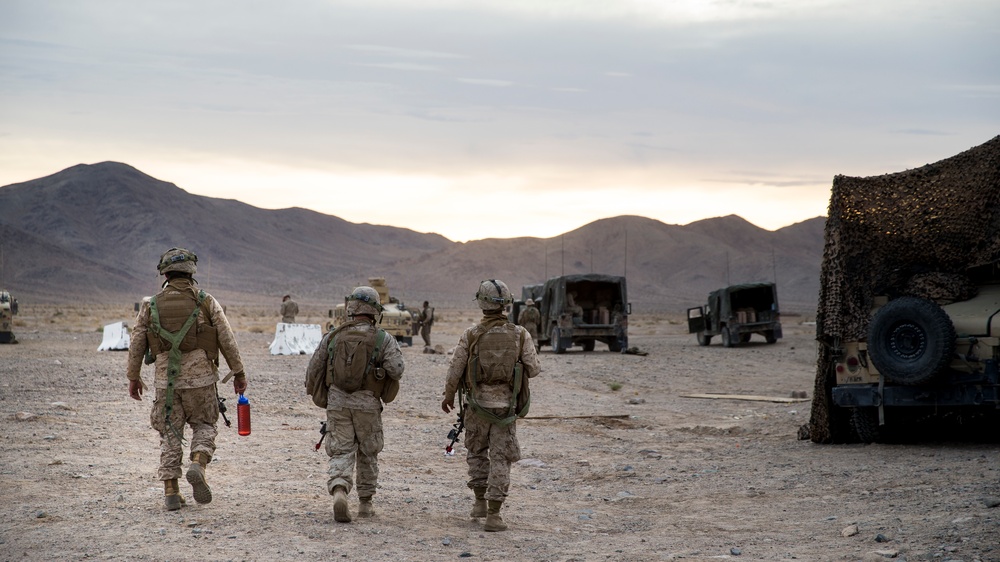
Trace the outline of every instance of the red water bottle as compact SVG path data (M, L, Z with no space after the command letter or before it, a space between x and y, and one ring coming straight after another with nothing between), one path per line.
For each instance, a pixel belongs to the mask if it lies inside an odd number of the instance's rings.
M250 405L248 399L242 394L240 394L238 399L237 406L238 428L238 434L242 436L251 435Z

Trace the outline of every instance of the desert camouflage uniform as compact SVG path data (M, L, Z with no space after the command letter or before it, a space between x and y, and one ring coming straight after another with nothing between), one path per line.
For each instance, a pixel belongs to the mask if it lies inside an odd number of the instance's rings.
M215 451L216 425L219 415L216 384L219 378L217 363L209 360L204 350L199 348L183 354L181 360L181 371L175 382L171 418L171 423L179 435L183 434L185 422L192 427L191 454L202 452L211 459ZM154 385L157 394L150 415L151 426L160 433L161 453L158 478L165 481L181 477L183 455L182 444L166 426L164 406L167 384L168 350L156 355ZM211 295L206 295L204 306L210 313L210 321L217 331L219 349L234 376L245 373L234 334L221 306ZM141 380L141 369L148 345L147 333L151 328L149 300L143 302L131 333L127 371L128 380ZM170 281L159 294L171 291L190 292L194 284L190 279L178 278ZM199 325L210 322L202 311L196 320Z
M299 308L296 302L291 299L289 299L282 302L280 309L280 313L282 317L282 323L294 323L296 315L299 313Z
M533 306L525 306L520 312L517 320L518 324L526 328L533 341L537 342L538 338L539 325L541 321L541 316L539 310ZM539 348L536 344L536 350Z
M425 347L431 347L431 340L430 335L433 322L433 310L428 306L424 306L419 315L418 321L420 326L420 334L424 342Z
M467 483L469 489L486 488L486 500L502 501L506 498L510 483L510 465L520 459L520 449L516 434L516 422L503 426L493 424L481 418L470 408L466 408L464 415L466 433L464 444L467 450L467 458L469 479ZM463 382L469 357L469 341L474 325L463 333L450 363L444 395L445 399L453 398ZM508 414L512 393L509 382L495 385L479 385L478 404L495 415L503 417ZM522 326L515 326L515 334L519 340L521 332L525 334L524 343L520 356L524 376L531 378L538 374L541 368L532 338ZM502 324L490 329L490 332L506 332L506 327Z
M328 492L332 495L336 486L343 486L348 494L354 485L355 466L357 474L357 493L360 498L372 497L375 493L379 471L377 455L383 450L384 441L381 414L383 408L381 400L368 390L347 393L334 386L329 387L327 414L328 436L326 440L326 452L330 458L328 464ZM399 345L390 334L384 338L381 352L375 361L385 370L386 376L398 381L403 376L404 362ZM307 378L318 371L325 372L329 361L328 346L332 331L321 340L307 367ZM352 331L375 331L375 326L370 323L345 328Z

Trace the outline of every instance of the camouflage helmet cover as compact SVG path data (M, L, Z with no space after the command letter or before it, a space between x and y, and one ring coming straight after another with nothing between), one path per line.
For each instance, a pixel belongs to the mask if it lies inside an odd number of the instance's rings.
M380 298L378 292L373 288L369 286L360 286L355 288L347 298L346 309L348 316L354 316L367 314L374 316L382 312L383 308L380 302Z
M475 297L477 302L481 309L486 310L491 310L500 309L513 302L509 289L504 282L493 279L482 281L477 292Z
M174 247L163 253L160 257L157 268L159 273L162 274L172 271L194 274L196 273L197 256L192 252L186 249Z
M534 304L534 300L530 298L528 298L527 300L526 298L525 305L528 306L533 306Z

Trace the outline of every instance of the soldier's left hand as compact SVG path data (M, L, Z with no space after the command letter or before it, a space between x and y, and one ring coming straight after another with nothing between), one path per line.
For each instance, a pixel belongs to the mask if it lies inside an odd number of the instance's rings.
M441 405L442 409L445 413L450 413L454 408L454 397L449 397L451 398L446 398L442 401Z
M234 389L237 394L242 394L246 392L247 386L247 381L245 376L242 375L234 377L233 381Z

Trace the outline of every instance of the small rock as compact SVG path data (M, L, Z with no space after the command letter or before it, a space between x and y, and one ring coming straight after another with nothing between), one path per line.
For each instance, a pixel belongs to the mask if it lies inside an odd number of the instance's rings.
M740 556L742 553L741 549L734 547L730 549L730 554L734 555L735 556Z
M442 545L443 545L447 546L451 544L451 539L446 537L442 541Z
M874 538L875 542L883 543L885 542L889 542L890 539L888 538L884 535L880 533L879 533Z
M851 525L841 530L841 534L844 538L849 537L859 534L859 529L857 525Z
M1000 507L1000 498L996 497L984 497L982 500L984 504L987 508L993 508Z
M50 404L50 405L58 409L67 410L74 410L65 402L54 402Z
M524 466L536 467L540 468L546 466L544 462L538 459L528 458L530 459L522 459L516 462L517 465Z
M884 549L882 550L877 550L870 553L875 556L881 558L896 558L899 554L899 550L892 550Z
M474 556L469 552L463 552L458 556L461 558L466 558Z
M49 515L44 511L40 511L36 512L36 518L40 518L39 519L47 517Z
M640 404L644 404L646 402L644 398L634 397L633 397L628 400L629 405L630 404L636 405Z
M14 417L16 421L31 421L37 419L38 416L30 412L23 411L15 413Z

